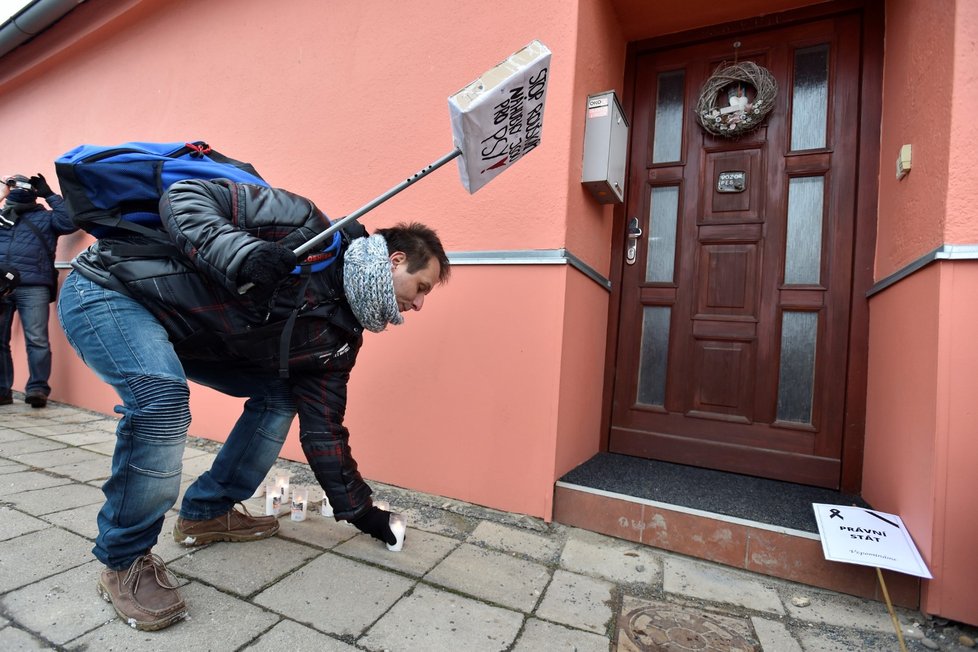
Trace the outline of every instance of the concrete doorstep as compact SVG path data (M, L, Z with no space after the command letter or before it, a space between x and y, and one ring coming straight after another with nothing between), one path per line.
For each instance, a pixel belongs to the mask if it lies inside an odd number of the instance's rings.
M885 605L701 561L603 535L372 482L376 496L407 516L408 530L403 550L396 553L350 526L309 510L305 521L293 521L284 509L278 536L253 543L219 543L193 548L179 546L171 539L176 510L167 517L156 551L179 580L190 617L160 632L140 632L125 625L94 588L101 568L91 553L102 496L99 486L109 474L115 419L57 403L33 410L19 399L0 412L0 650L289 650L424 652L669 650L834 651L900 649ZM965 648L952 631L943 631L918 612L898 610L910 650ZM191 437L186 448L184 490L209 464L220 445ZM277 467L292 472L292 484L315 485L307 466L282 459ZM263 497L246 503L252 514L265 513Z

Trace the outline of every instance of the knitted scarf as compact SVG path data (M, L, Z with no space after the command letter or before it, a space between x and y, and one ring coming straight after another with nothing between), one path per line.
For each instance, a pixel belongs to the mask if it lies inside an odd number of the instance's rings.
M5 228L12 228L20 216L24 213L34 210L37 206L34 201L26 202L22 202L12 201L9 194L3 207L0 211L0 227Z
M403 318L400 314L395 297L390 259L385 239L379 234L353 240L344 254L343 281L346 297L356 317L363 327L372 332L382 332L389 323L396 325L403 323Z

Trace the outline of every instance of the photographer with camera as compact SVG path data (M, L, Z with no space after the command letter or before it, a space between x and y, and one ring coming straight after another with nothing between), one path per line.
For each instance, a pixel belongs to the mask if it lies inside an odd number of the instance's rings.
M58 237L78 230L68 215L61 196L53 192L42 174L30 178L20 175L4 177L0 192L4 202L0 215L0 405L12 404L13 364L10 343L14 312L19 315L26 344L29 377L24 390L26 403L35 408L45 408L50 391L51 355L48 335L49 305L55 298L57 286L57 272L54 266L54 258ZM44 198L50 211L37 203L38 197Z

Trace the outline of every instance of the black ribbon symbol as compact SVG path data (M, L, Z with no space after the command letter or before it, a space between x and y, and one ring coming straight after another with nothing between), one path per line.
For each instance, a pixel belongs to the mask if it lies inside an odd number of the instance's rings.
M832 508L834 509L830 509L830 519L833 518L837 517L843 520L844 520L844 516L841 516L840 511L841 510L837 509Z

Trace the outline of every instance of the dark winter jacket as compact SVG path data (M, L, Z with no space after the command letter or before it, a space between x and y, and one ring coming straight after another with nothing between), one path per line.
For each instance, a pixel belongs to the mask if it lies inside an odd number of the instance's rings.
M353 315L342 292L342 259L308 278L293 276L280 283L272 298L262 301L239 293L241 264L262 240L277 241L293 249L328 226L328 220L311 201L287 191L221 180L214 182L194 180L175 183L160 202L162 221L179 253L139 255L139 244L149 244L138 236L121 239L101 238L72 262L76 270L100 285L128 294L147 307L166 328L180 358L249 365L275 376L280 364L279 348L284 325L292 310L301 305L291 338L288 357L289 379L298 408L301 444L311 467L330 500L337 517L350 520L370 507L370 490L359 474L348 443L349 433L343 424L348 378L362 342L362 327Z
M58 194L52 194L46 200L52 210L48 210L38 204L19 210L9 200L3 210L6 214L5 221L14 221L13 226L0 226L0 262L14 267L20 273L21 285L46 286L54 290L57 282L57 275L52 263L58 236L76 231L77 227L73 224L66 211L63 200ZM36 234L31 225L36 227ZM16 216L11 215L12 209Z

